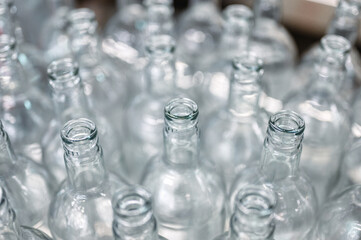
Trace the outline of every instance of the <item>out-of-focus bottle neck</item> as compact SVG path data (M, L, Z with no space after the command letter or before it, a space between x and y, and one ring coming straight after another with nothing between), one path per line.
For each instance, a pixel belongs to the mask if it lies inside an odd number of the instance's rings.
M258 19L259 20L266 19L274 20L275 22L279 22L282 14L281 9L282 4L281 0L256 0L254 4L254 13L257 24Z
M0 120L0 166L3 164L14 164L17 160L16 156L12 148L8 135L4 129L3 126L2 122Z
M199 4L210 4L216 6L218 5L218 0L190 0L189 4L191 7L196 5Z
M157 227L156 221L152 209L152 203L151 194L147 191L140 187L133 187L119 191L114 195L112 204L113 206L114 219L113 222L113 230L114 236L116 240L131 240L135 239L154 240L158 240Z
M16 220L16 216L14 211L10 205L4 189L0 186L0 234L6 236L6 233L13 233L17 235L18 235L19 228L18 224Z
M134 4L141 5L142 5L142 2L144 1L140 0L117 0L117 5L119 9L123 9L128 7L129 6Z
M61 136L64 150L64 158L68 176L68 180L72 187L78 191L87 191L96 190L104 181L107 175L104 165L102 150L98 142L98 135L96 127L94 123L88 119L81 118L68 121L64 126L61 132Z
M269 181L275 181L297 175L299 170L299 164L302 148L303 135L305 127L305 122L299 115L291 111L281 111L270 117L267 133L265 140L262 154L261 169Z
M260 79L263 74L263 65L261 60L247 52L245 52L238 57L234 58L233 63L233 70L230 89L228 104L228 110L233 116L241 121L245 121L247 119L254 119L257 114L258 110L258 102L260 91L261 91L259 83Z
M199 139L198 116L198 108L195 102L186 98L177 98L170 101L166 106L164 110L165 117L164 138L164 160L174 166L189 168L197 166L199 161Z
M275 228L274 217L274 211L276 203L276 196L274 192L261 186L253 186L251 185L240 190L237 195L235 200L234 213L231 218L230 229L232 239L239 240L272 240Z

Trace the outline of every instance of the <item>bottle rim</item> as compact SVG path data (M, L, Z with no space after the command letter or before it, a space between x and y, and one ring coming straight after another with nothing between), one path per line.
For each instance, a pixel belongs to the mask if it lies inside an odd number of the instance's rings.
M67 144L86 142L87 142L96 138L97 136L97 130L96 126L94 122L86 118L80 118L76 119L73 119L64 124L64 125L61 131L61 137L64 143Z
M303 118L295 112L293 111L287 110L283 110L271 116L269 120L269 128L270 128L274 131L296 135L301 135L304 133L305 127L305 122Z

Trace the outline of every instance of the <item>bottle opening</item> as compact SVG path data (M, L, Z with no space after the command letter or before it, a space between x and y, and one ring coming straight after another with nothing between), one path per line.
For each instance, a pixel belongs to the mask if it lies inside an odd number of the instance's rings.
M305 123L303 119L296 113L292 111L285 110L280 112L279 112L270 117L269 124L269 128L274 131L284 133L295 135L303 135L303 133L305 129Z
M164 57L168 56L174 52L175 50L175 41L171 36L167 35L151 35L146 41L146 50L149 55L157 57Z
M164 110L166 122L170 126L179 130L183 129L187 129L193 127L198 121L198 115L199 113L197 104L193 101L189 99L185 98L177 98L172 100L165 106Z
M250 23L254 21L254 17L253 13L250 8L246 7L248 6L237 4L233 4L235 5L230 5L225 8L224 13L224 17L226 21L242 22L246 22Z
M77 34L81 33L88 32L92 33L96 31L97 26L96 17L95 13L91 10L86 8L81 8L79 9L75 9L71 11L70 12L68 18L70 31L76 31L73 33L77 33Z
M65 144L80 143L84 142L85 143L89 142L89 140L93 140L96 139L97 133L96 125L91 120L84 118L78 118L80 119L75 119L71 120L66 123L61 131L61 136Z
M12 55L14 50L15 50L16 43L15 38L12 37L8 35L4 34L2 35L0 35L0 57L7 57Z
M324 52L329 54L334 55L338 57L342 57L343 56L349 52L351 48L351 45L349 41L343 37L342 36L334 35L327 35L321 39L321 47Z
M72 87L76 85L80 82L80 78L78 76L79 72L79 68L77 63L75 63L72 59L68 58L64 58L64 59L57 60L52 62L48 67L47 72L49 78L49 82L52 87L55 88Z

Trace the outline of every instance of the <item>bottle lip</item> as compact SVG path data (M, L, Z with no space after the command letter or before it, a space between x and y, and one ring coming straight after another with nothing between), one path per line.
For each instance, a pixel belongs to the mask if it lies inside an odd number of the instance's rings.
M88 119L84 118L80 118L76 119L73 119L67 122L63 127L61 131L61 137L64 143L67 144L78 143L87 142L90 140L94 140L97 136L97 130L96 126L94 122Z
M169 35L153 35L148 38L145 45L146 51L150 56L159 57L167 56L174 53L176 44L174 38Z
M15 38L11 36L6 34L2 34L1 36L0 34L0 57L6 57L11 56L14 51L16 47L16 42Z
M351 45L349 41L345 38L341 36L337 35L330 34L325 36L321 39L321 49L326 53L330 54L334 54L337 56L343 56L349 52L351 48Z
M284 110L277 113L270 117L269 122L269 128L270 128L274 131L296 135L302 135L305 129L305 122L301 116L296 113L297 112L286 110Z
M77 63L75 62L70 58L64 58L62 59L56 60L50 63L47 69L47 73L49 80L50 85L54 88L72 87L79 83L80 82L80 78L78 76L79 72L79 68Z
M179 121L181 122L185 120L196 120L198 116L199 113L197 104L192 100L187 98L175 98L168 102L164 109L165 118L170 121L175 121L175 122Z
M248 7L244 5L240 4L233 4L228 6L224 9L223 14L224 18L226 21L229 20L248 21L253 22L254 20L254 15L251 9Z

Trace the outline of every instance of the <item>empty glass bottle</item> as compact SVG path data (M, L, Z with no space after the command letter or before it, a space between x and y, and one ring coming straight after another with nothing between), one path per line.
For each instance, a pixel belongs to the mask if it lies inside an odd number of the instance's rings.
M157 224L152 208L152 198L150 193L141 187L135 186L120 191L113 196L113 213L114 217L113 222L113 232L115 240L167 240L157 234Z
M214 59L214 53L216 50L221 31L221 17L215 0L190 0L190 6L187 11L182 14L179 19L179 24L177 27L178 44L179 46L177 52L180 60L193 67L194 72L200 70L204 70Z
M340 98L339 91L345 77L345 60L350 48L350 42L341 36L331 35L327 35L321 39L321 48L322 50L317 62L313 68L308 85L301 92L291 95L285 102L285 108L299 112L305 119L307 126L303 148L301 166L306 172L314 186L320 203L324 202L337 181L341 161L344 150L350 131L350 121L348 104Z
M276 228L274 238L282 240L291 239L303 239L313 226L316 215L317 201L313 187L304 175L299 169L299 164L302 148L302 143L305 126L304 120L298 115L291 111L282 111L275 114L270 118L261 158L259 165L246 168L237 175L230 191L230 206L234 206L236 195L240 189L250 184L262 184L271 188L276 194L278 198L278 202L275 211Z
M312 240L356 240L361 238L361 231L359 227L361 223L361 185L356 185L346 189L342 192L335 196L332 200L325 204L321 212L316 225L312 233L307 239Z
M96 33L97 25L95 14L92 10L83 8L71 10L68 17L69 22L68 31L70 39L71 50L74 58L79 65L79 73L83 81L85 94L90 101L90 107L97 109L111 121L116 130L121 131L124 106L128 100L127 93L127 83L125 77L102 51L99 45Z
M169 99L176 94L176 72L174 56L175 42L169 35L155 35L147 39L145 52L146 51L148 58L148 62L143 71L143 79L145 87L142 93L133 99L127 109L125 116L125 129L127 132L127 141L124 142L126 154L125 160L128 176L133 182L138 182L150 157L158 153L162 146L163 111L164 106Z
M159 224L159 234L170 239L179 240L211 239L223 232L225 216L225 203L224 188L219 178L213 169L208 166L206 161L201 161L199 157L199 147L198 108L196 103L189 99L185 98L176 98L167 103L164 109L164 147L163 152L152 159L146 170L142 183L153 194L153 209Z
M4 189L0 186L0 239L3 240L51 240L51 238L44 233L36 229L19 225L15 212L12 207L9 203L7 196Z
M286 29L280 24L281 14L281 10L282 0L258 0L254 2L255 26L250 43L250 50L263 60L265 73L262 79L262 83L267 86L261 95L259 103L261 108L268 115L264 118L266 125L270 115L282 110L282 100L291 88L292 84L291 80L297 55L296 47L292 38Z
M125 182L108 173L104 166L102 149L98 142L98 134L97 129L94 123L88 119L81 118L68 121L64 126L61 132L62 143L64 148L64 160L67 171L67 177L53 199L49 212L49 226L54 238L58 240L73 240L78 239L85 240L113 240L112 225L112 214L111 197L117 190L126 186Z
M44 163L56 178L58 183L65 179L66 175L66 171L63 158L63 152L61 144L61 139L59 136L59 132L64 124L71 119L82 117L92 118L98 124L99 134L105 150L105 164L108 169L118 175L122 175L122 160L123 154L122 149L122 145L116 130L103 116L88 104L88 100L84 93L81 79L79 75L79 69L77 64L71 59L65 58L51 63L48 68L49 84L51 88L54 107L57 116L49 122L47 132L43 139L44 159Z
M276 196L274 192L266 187L256 186L248 186L241 189L238 193L235 201L234 212L231 218L230 227L229 226L230 231L214 239L215 240L273 240L273 235L275 228L274 213L276 205Z
M4 34L0 36L0 96L1 105L0 112L0 116L14 146L25 155L38 162L42 160L41 138L45 133L47 124L52 117L53 113L52 109L47 97L42 94L27 78L22 66L19 62L17 56L16 46L14 38Z
M259 82L263 72L262 61L249 53L245 52L239 57L234 58L233 63L233 71L228 102L227 106L218 111L216 115L210 117L206 123L206 127L203 136L203 147L204 151L212 161L216 164L217 168L222 170L223 176L228 187L233 181L236 174L247 166L255 163L254 159L260 159L260 151L264 137L257 114L258 112L258 101L260 90Z
M224 27L219 44L216 50L217 59L214 60L207 72L208 73L202 87L202 93L203 97L200 105L203 114L206 118L216 110L226 104L229 93L231 79L232 63L232 59L248 49L250 36L254 23L254 19L252 11L246 6L238 4L233 5L229 5L223 12L224 18Z
M40 165L21 155L15 155L10 143L7 133L4 130L2 123L0 121L0 183L5 189L15 211L21 217L19 220L20 224L41 229L48 232L47 217L48 210L55 186L53 185L54 181L49 175L45 168Z

